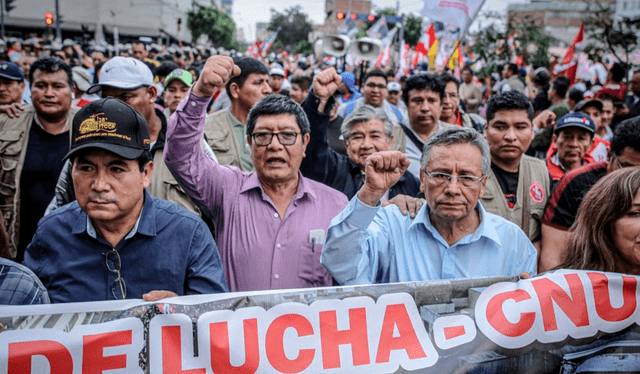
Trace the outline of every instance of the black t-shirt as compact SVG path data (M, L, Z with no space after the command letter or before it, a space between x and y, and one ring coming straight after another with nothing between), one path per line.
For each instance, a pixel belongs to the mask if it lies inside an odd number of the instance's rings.
M492 170L498 181L504 196L510 209L513 209L517 201L517 190L518 184L519 172L514 173L503 170L492 163L491 166Z
M596 183L599 179L606 175L607 169L607 161L593 163L585 165L566 174L562 177L553 191L550 198L547 203L543 217L542 223L561 230L568 230L574 222L580 205L584 196Z
M68 131L57 135L50 134L37 125L34 120L30 130L26 153L20 178L20 238L17 250L17 262L22 262L25 250L35 233L39 219L43 216L46 208L53 198L55 187L63 166L63 158L69 150L69 144L70 140Z

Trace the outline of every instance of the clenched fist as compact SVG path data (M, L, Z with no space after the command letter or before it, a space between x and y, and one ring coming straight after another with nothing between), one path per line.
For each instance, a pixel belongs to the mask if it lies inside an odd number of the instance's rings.
M322 100L327 100L338 89L338 85L342 80L341 76L337 74L334 68L330 68L323 71L319 74L314 76L313 81L313 91L316 96Z
M233 58L226 56L213 56L208 58L202 70L200 77L196 82L193 88L193 93L199 97L204 98L212 97L217 90L225 86L230 79L240 74L240 68L234 64Z
M365 183L357 195L363 203L371 206L375 206L390 187L396 184L406 171L410 164L408 157L404 153L397 151L387 151L383 152L378 152L373 154L366 159L365 166Z

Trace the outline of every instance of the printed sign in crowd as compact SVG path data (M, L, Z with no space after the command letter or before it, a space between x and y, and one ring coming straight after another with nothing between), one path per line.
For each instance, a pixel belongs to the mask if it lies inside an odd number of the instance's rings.
M82 303L0 309L0 373L178 373L200 374L221 373L385 373L468 372L478 368L485 372L544 372L569 362L574 368L612 347L638 347L638 277L587 271L555 271L532 279L490 278L331 288L181 297L158 303L122 302Z

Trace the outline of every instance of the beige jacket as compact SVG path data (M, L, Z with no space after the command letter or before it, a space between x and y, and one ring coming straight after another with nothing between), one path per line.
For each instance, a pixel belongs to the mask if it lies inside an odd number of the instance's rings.
M204 133L208 143L214 152L220 165L228 165L235 166L244 171L252 171L243 169L241 159L242 149L233 128L233 123L231 117L230 106L206 118L205 122Z
M499 183L493 172L489 173L487 184L481 201L484 208L489 212L503 217L519 226L528 236L531 241L539 240L541 221L545 205L550 193L550 186L549 175L544 161L524 155L520 163L517 192L517 202L513 209L509 208ZM523 225L524 203L528 204L528 222Z
M0 172L0 210L9 240L9 250L11 257L15 257L17 253L17 246L19 242L20 224L19 220L20 214L20 178L25 158L30 129L35 117L38 124L35 109L29 104L18 118L10 118L5 114L0 115L0 161L2 165ZM79 108L71 106L67 123L68 128L70 128L72 119Z

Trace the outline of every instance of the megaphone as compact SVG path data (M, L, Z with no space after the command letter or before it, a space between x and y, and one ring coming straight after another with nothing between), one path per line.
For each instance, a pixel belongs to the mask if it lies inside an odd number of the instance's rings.
M327 34L322 36L322 49L325 54L336 57L342 57L347 53L350 42L350 38L344 35Z
M371 61L376 59L383 50L383 45L380 40L367 37L363 37L354 41L351 45L349 49L350 53L355 57L365 61Z

